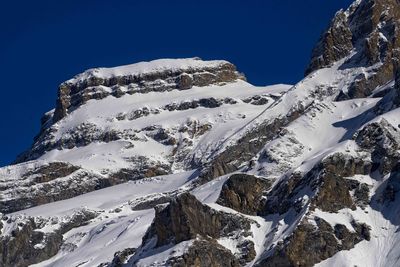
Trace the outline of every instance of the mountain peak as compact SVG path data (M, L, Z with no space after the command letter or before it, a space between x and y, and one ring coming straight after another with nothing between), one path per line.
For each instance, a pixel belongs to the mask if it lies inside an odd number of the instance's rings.
M93 78L104 79L110 79L115 77L128 76L130 75L137 76L168 71L172 72L187 71L193 71L210 68L216 68L221 67L224 65L232 65L228 61L222 60L216 60L204 61L197 57L192 58L166 59L159 59L150 61L146 61L120 66L108 68L102 67L89 69L69 80L64 83L69 84L79 84Z
M335 62L353 53L351 64L370 66L389 59L393 48L393 43L395 40L395 30L399 27L400 13L400 3L396 0L357 0L346 11L340 10L332 20L329 27L322 35L319 41L313 50L311 61L305 73L308 74L318 69L330 66Z
M197 86L201 87L213 84L232 82L238 79L246 80L244 75L238 72L233 64L227 61L221 60L216 60L204 61L196 57L197 58L175 59L160 59L147 62L143 62L122 66L110 68L96 68L90 69L61 84L59 87L58 97L53 118L53 122L57 122L67 115L69 111L73 110L91 99L101 99L111 95L119 97L125 94L144 93L151 91L167 91L175 89L184 90Z
M312 58L306 71L306 75L319 69L329 67L343 59L340 69L348 69L356 67L360 67L365 69L349 87L344 90L338 95L337 100L344 100L369 96L377 86L388 83L394 79L398 70L397 64L394 59L398 56L396 51L400 49L400 42L398 37L400 26L400 2L396 0L360 0L355 2L345 11L341 10L336 14L327 30L324 32L312 53Z

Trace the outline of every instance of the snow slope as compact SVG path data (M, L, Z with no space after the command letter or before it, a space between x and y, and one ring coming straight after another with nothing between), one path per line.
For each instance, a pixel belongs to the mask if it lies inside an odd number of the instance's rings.
M135 211L130 208L131 203L144 196L154 195L173 191L179 189L184 190L192 180L196 177L196 173L192 171L177 174L158 177L123 184L82 195L74 198L43 205L15 213L14 215L22 214L26 216L41 217L50 217L54 220L61 221L63 217L72 215L76 210L83 209L88 209L94 211L99 212L99 216L92 220L89 224L73 229L64 235L64 244L59 253L50 259L32 266L95 266L108 261L113 258L114 253L130 247L134 248L139 246L142 238L154 217L154 209L148 209ZM55 228L58 226L53 224L50 228ZM69 249L74 246L73 250Z
M264 105L254 105L243 102L242 100L254 95L279 95L292 86L286 85L279 85L263 87L255 87L243 81L221 86L199 87L184 91L175 90L170 92L151 92L146 94L126 95L119 98L110 97L100 100L91 100L85 105L72 112L70 116L58 123L58 129L53 138L55 142L83 123L91 123L99 129L111 129L119 131L130 131L136 133L139 140L124 140L107 143L91 144L88 147L49 151L38 159L47 160L60 160L80 165L88 169L99 172L106 166L112 169L117 169L130 166L125 159L131 156L140 155L149 156L152 160L167 163L172 153L173 147L167 147L153 140L142 133L142 129L155 125L160 125L165 129L170 129L178 141L188 137L184 134L177 131L188 123L193 121L200 125L211 125L211 131L195 140L192 145L194 153L202 153L196 157L204 157L204 154L209 154L207 147L213 148L216 143L230 135L257 116L263 109ZM160 111L160 113L132 120L120 120L115 119L119 114L141 109L145 107L150 110L159 109L169 104L186 102L211 97L218 99L230 97L239 103L231 105L224 105L214 108L200 108L177 111ZM188 151L187 160L192 157L191 152ZM107 155L102 154L101 151L107 151Z

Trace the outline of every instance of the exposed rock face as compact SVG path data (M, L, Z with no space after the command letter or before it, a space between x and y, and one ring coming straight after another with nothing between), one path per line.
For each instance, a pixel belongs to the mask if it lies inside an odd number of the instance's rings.
M398 48L394 50L393 57L394 70L395 78L395 86L393 94L393 106L395 107L399 107L400 105L400 48L400 42L399 38L395 38L395 47ZM400 27L396 27L396 36L400 36Z
M213 158L203 172L202 177L206 180L210 180L219 176L232 172L237 171L243 162L249 161L251 159L259 152L268 141L270 141L278 135L284 127L302 115L309 106L305 106L301 103L298 103L295 107L288 112L285 116L276 118L270 122L266 122L249 132L239 139L235 145L229 147L224 151ZM193 163L193 167L199 164L197 163Z
M56 102L56 107L55 111L53 115L53 121L57 121L65 117L68 113L68 109L71 105L70 97L69 97L71 92L70 88L66 85L65 86L64 84L59 86L58 91L58 96Z
M348 10L337 12L328 29L322 36L320 40L314 49L311 62L306 72L307 74L317 69L329 66L333 63L349 55L353 48L356 48L358 55L353 58L360 62L364 56L367 60L365 64L372 65L378 62L384 62L391 51L395 35L396 20L400 17L399 4L396 0L362 0L354 3Z
M372 67L371 71L367 74L360 74L350 86L347 92L341 92L338 97L338 100L343 100L351 98L358 98L370 95L377 86L382 85L393 79L396 65L392 60L395 56L395 51L399 48L399 44L397 30L399 26L400 12L400 5L398 1L394 0L366 0L356 2L346 11L339 11L332 21L330 26L323 35L313 51L311 62L306 71L306 75L320 68L331 66L335 62L348 56L354 51L354 54L350 60L344 63L343 68L358 66Z
M138 179L148 178L161 175L165 175L170 173L170 166L166 165L158 164L155 162L150 162L144 158L140 157L136 158L133 158L131 162L136 163L137 167L135 168L123 168L115 172L110 174L104 181L104 185L102 188L118 184L129 181L140 180Z
M144 197L139 197L132 199L129 203L131 209L134 210L142 210L155 208L158 205L165 204L171 202L173 198L177 196L180 193L177 189L176 191L165 193L158 194L148 195Z
M276 212L283 214L293 208L299 215L310 202L309 211L293 233L275 247L272 255L259 262L257 266L311 266L323 260L331 257L339 251L352 249L359 242L365 240L369 241L371 237L371 227L367 224L354 221L351 222L352 230L341 224L331 225L317 216L313 217L308 214L316 209L331 213L335 213L344 208L353 209L357 206L363 208L370 205L370 187L366 184L350 178L358 174L363 175L370 175L376 171L382 175L391 173L383 191L375 196L380 204L394 201L396 195L400 190L398 175L398 157L397 153L399 141L398 130L385 120L368 124L355 134L354 139L365 152L364 156L355 157L351 154L336 153L324 159L305 175L295 173L287 180L280 183L267 196L265 210L267 214ZM309 190L314 191L299 202L299 197ZM316 225L310 224L313 219Z
M13 266L23 267L46 260L58 253L63 243L63 234L74 228L85 225L89 221L97 216L95 212L87 210L83 210L73 214L60 223L58 228L50 232L41 230L46 226L48 226L56 223L51 219L45 220L41 218L12 216L8 217L3 217L4 224L8 224L11 232L0 237L0 265L6 267L15 267Z
M124 73L124 69L93 69L60 85L53 121L56 122L63 118L71 111L91 99L101 99L111 95L116 97L120 97L126 93L131 94L139 92L144 93L152 91L167 91L175 89L182 90L186 90L196 86L204 87L213 84L232 82L238 79L245 79L243 75L237 72L236 67L232 64L226 61L204 62L198 59L199 63L190 65L183 61L181 66L173 68L160 68L161 61L156 68L152 69L151 66L145 65L150 70L146 72L136 72ZM108 75L101 75L102 71Z
M80 169L79 167L69 164L62 162L51 162L47 165L44 165L34 169L28 171L22 175L23 178L27 178L31 176L35 176L34 177L35 182L40 183L47 182L51 181L60 177L64 177L69 175Z
M351 232L347 227L341 224L337 224L333 227L321 218L315 218L317 226L315 228L312 224L304 223L300 224L292 235L282 243L278 247L275 251L274 255L258 263L257 266L268 267L277 266L310 267L319 262L332 256L341 250L347 250L352 248L358 243L363 240L370 240L369 227L364 224L359 224L353 221L353 227L356 232Z
M9 213L48 203L74 197L79 195L122 183L161 175L165 175L170 173L170 166L148 161L145 157L136 157L131 159L132 165L137 168L122 168L115 172L103 175L94 172L65 162L54 162L44 163L33 166L22 172L21 177L24 179L16 181L12 179L8 180L3 177L0 186L0 190L2 190L2 198L0 198L0 212L5 213ZM23 169L25 163L18 165ZM10 175L15 175L11 172Z
M188 193L184 193L171 201L167 207L161 207L156 210L156 216L149 232L150 237L154 234L157 238L157 247L171 243L177 243L191 239L195 239L198 235L206 237L218 238L222 236L226 236L230 233L237 231L244 231L246 236L246 231L250 230L250 221L242 217L216 211L198 201L194 196Z
M23 154L19 155L15 163L25 162L26 161L35 159L47 152L56 149L60 150L63 149L71 149L77 147L86 146L95 142L110 142L120 140L139 140L134 131L130 130L122 130L122 131L111 129L101 129L94 124L86 122L68 131L68 133L57 139L54 138L54 133L56 129L52 127L45 129L35 140L35 142L31 148Z
M397 200L398 194L400 191L400 164L398 163L393 169L389 177L386 185L378 201L382 203L389 202L393 202Z
M323 182L315 199L313 202L314 205L324 211L332 212L336 212L344 208L348 208L355 209L355 205L351 196L345 179L333 173L327 173L322 175Z
M86 179L91 176L95 180L94 175L80 169L80 167L62 162L50 162L50 163L38 166L28 170L22 174L23 180L17 182L12 180L2 183L1 187L2 193L2 199L0 199L0 212L7 213L58 200L67 198L81 194L86 189L82 188L76 188L75 186L78 182L79 178ZM66 181L64 185L59 180L63 178L66 180L73 177L77 180ZM59 187L65 187L62 192L58 191L57 185Z
M218 204L225 206L246 214L255 215L259 212L261 203L262 197L271 186L271 182L267 180L250 175L244 174L234 174L227 180L223 186L219 197L217 201Z
M352 37L352 33L350 29L348 20L347 15L344 11L339 11L336 15L332 21L330 26L326 32L322 36L320 40L314 49L312 53L312 58L307 70L306 69L306 74L320 68L329 66L333 63L349 55L353 48Z
M224 104L230 104L232 105L237 103L237 101L231 98L227 97L223 99L217 99L212 97L210 98L204 98L197 100L181 102L182 103L173 103L167 105L163 108L169 111L179 110L183 110L194 109L198 107L213 108L218 107Z
M355 208L355 202L369 201L363 192L367 189L359 189L362 185L352 180L349 180L344 177L350 177L356 174L369 174L371 169L371 164L368 160L360 158L356 158L341 153L337 153L325 159L304 175L298 173L294 173L287 179L280 182L268 193L263 207L260 211L261 214L272 214L277 213L282 214L287 212L290 208L294 208L298 212L310 202L312 208L318 208L324 211L335 212L344 208ZM359 196L357 199L353 199L350 193L352 190L356 190ZM310 194L305 196L303 192L310 191Z
M313 202L315 206L325 211L334 212L344 208L355 208L355 201L361 203L368 202L368 192L366 197L364 192L369 189L364 187L366 185L361 185L355 181L346 179L343 177L351 177L357 174L369 174L371 170L371 164L367 159L349 157L343 154L336 154L329 157L322 162L320 168L324 169L321 174L323 182ZM350 190L355 190L356 199L353 199L350 194Z
M268 103L269 101L265 96L259 95L255 95L255 96L241 100L247 103L250 103L254 105L264 105Z
M18 267L24 267L47 259L56 254L61 246L62 239L62 235L58 233L45 234L42 232L35 231L36 225L32 219L29 219L24 222L12 232L11 236L4 237L0 239L0 249L1 265L5 267L17 266ZM47 244L42 246L41 244Z
M380 173L385 174L389 173L393 169L400 159L400 155L398 151L400 143L400 134L399 130L394 127L384 119L379 122L374 122L368 125L355 134L355 140L359 145L359 146L371 152L371 156L373 163L373 170L379 169Z
M251 261L255 258L256 254L253 241L249 239L252 235L250 229L251 223L256 223L240 215L233 214L217 211L202 203L189 193L184 193L170 200L169 204L156 207L156 214L152 224L143 239L142 246L134 257L140 258L140 255L148 253L148 249L156 249L167 245L178 244L184 241L195 240L188 250L182 256L171 258L168 261L171 266L241 266ZM220 238L228 238L236 242L236 250L235 254L220 245L216 240Z
M122 267L126 262L129 257L130 256L134 254L136 250L135 248L127 248L122 251L116 252L114 255L114 257L111 263L105 263L104 266L111 267Z
M351 177L357 174L369 174L371 170L371 163L368 158L359 157L355 157L351 155L348 155L344 153L336 153L324 159L321 163L321 168L323 168L327 171L343 177Z
M199 239L201 240L195 240L186 253L179 257L175 258L169 260L168 264L173 267L184 267L188 266L199 267L237 267L241 266L238 260L233 256L231 252L224 247L220 245L216 242L211 240Z

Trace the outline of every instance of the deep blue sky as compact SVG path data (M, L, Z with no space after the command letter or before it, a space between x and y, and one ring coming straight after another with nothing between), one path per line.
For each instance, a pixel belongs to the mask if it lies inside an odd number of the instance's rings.
M113 66L160 58L192 57L198 56L204 59L226 59L237 65L239 70L245 73L251 83L261 85L276 83L294 83L302 78L305 67L308 62L312 48L336 11L351 4L352 0L228 0L141 0L134 1L112 0L42 0L30 1L13 0L0 3L0 83L2 95L0 99L1 124L0 137L0 166L10 163L19 153L28 148L39 129L41 115L54 107L58 85L63 81L88 68L103 66Z

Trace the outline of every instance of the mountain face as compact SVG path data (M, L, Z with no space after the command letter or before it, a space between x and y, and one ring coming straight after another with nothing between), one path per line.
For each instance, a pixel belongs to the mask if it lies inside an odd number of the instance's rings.
M55 109L46 113L42 119L42 127L31 148L20 155L13 165L0 168L0 256L0 266L261 266L400 266L400 30L400 2L396 0L357 0L348 9L337 12L330 25L315 47L304 79L294 85L278 85L259 87L249 84L233 64L226 61L204 61L198 58L184 59L164 59L111 68L98 68L85 71L60 85Z

